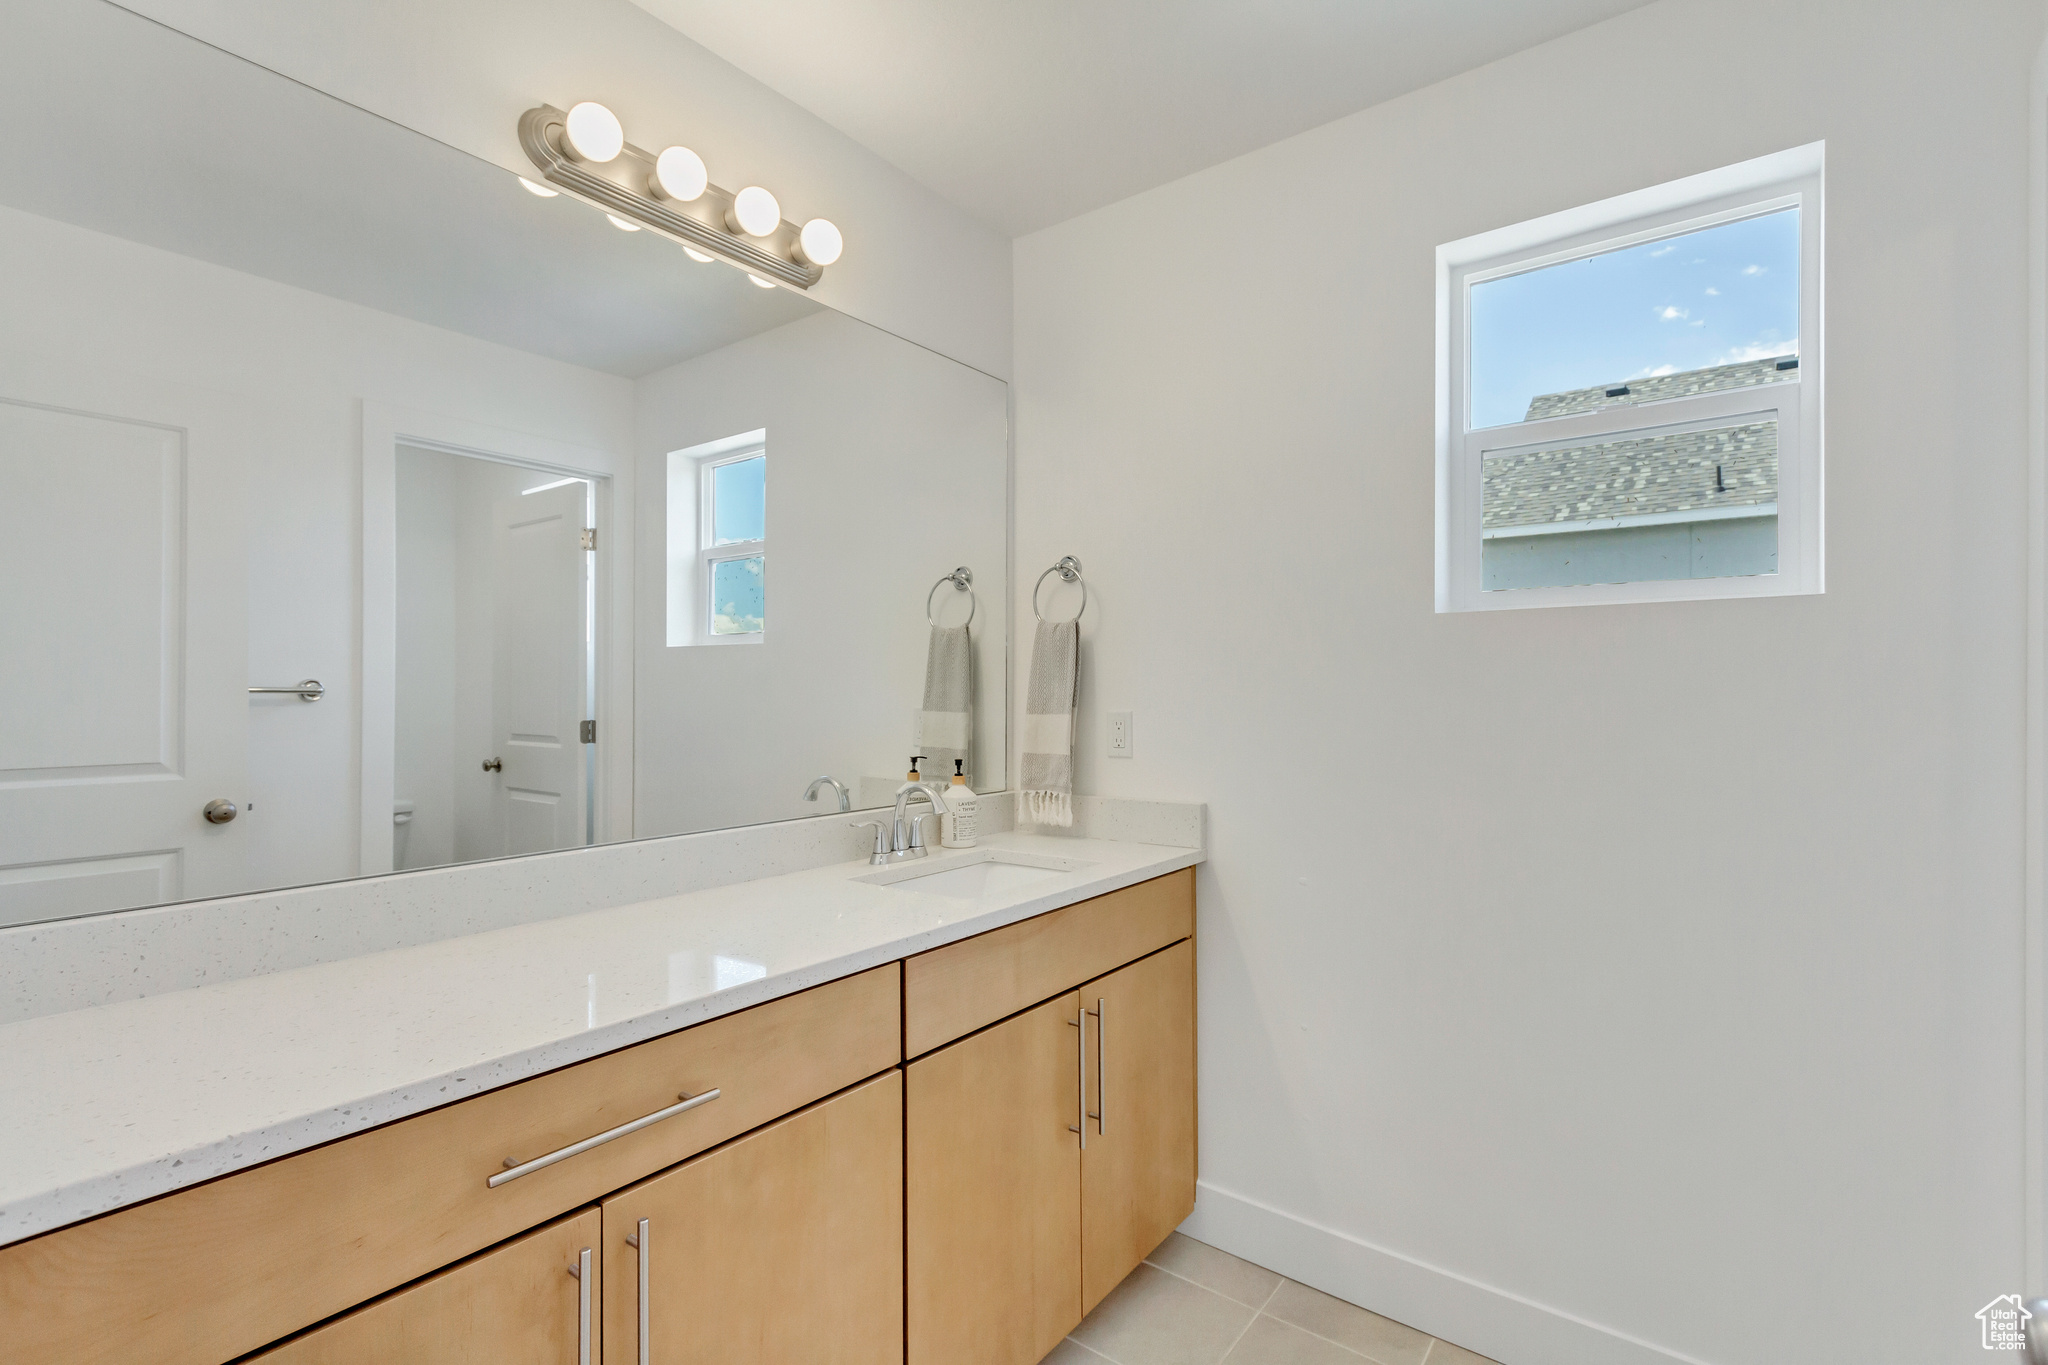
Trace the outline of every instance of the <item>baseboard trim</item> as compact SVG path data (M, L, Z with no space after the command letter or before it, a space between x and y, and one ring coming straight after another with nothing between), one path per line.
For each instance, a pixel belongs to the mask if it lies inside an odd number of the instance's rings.
M1702 1361L1458 1275L1203 1181L1193 1214L1181 1226L1182 1233L1296 1280L1509 1365L1707 1365Z

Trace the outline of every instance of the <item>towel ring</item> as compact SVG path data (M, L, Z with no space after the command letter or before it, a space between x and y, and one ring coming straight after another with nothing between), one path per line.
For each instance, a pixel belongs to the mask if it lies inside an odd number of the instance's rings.
M971 625L978 607L978 601L971 588L973 577L971 569L966 566L959 566L953 573L941 577L933 586L927 598L927 622L936 629L936 622L933 611L934 599L939 588L950 582L959 591L967 592L970 599L970 613L963 626Z
M1034 587L1032 602L1034 614L1041 623L1046 620L1038 606L1038 594L1046 578L1056 573L1067 583L1080 582L1082 593L1082 601L1075 617L1067 619L1072 622L1078 622L1086 608L1088 597L1087 585L1082 577L1082 566L1076 556L1068 555L1062 557L1058 562L1041 574Z

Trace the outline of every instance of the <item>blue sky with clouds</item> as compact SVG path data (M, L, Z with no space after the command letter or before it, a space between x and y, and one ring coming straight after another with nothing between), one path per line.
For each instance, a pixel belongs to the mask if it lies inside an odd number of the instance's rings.
M1474 429L1521 421L1533 396L1798 351L1798 210L1787 210L1479 284L1471 289L1471 416Z

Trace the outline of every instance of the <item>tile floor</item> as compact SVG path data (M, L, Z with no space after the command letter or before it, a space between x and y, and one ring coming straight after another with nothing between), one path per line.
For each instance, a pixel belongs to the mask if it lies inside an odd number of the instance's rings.
M1284 1365L1492 1365L1486 1358L1295 1282L1175 1232L1128 1277L1047 1357L1043 1365Z

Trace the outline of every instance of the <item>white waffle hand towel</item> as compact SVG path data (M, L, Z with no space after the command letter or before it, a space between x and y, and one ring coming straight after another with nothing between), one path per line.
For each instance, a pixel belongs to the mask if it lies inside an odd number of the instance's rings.
M1020 819L1026 823L1066 827L1072 825L1073 743L1078 687L1078 621L1048 622L1037 623L1028 682L1021 740Z
M955 760L960 760L970 788L974 782L973 739L973 649L968 626L932 627L917 749L930 762L927 770L937 781L948 781L955 773Z

